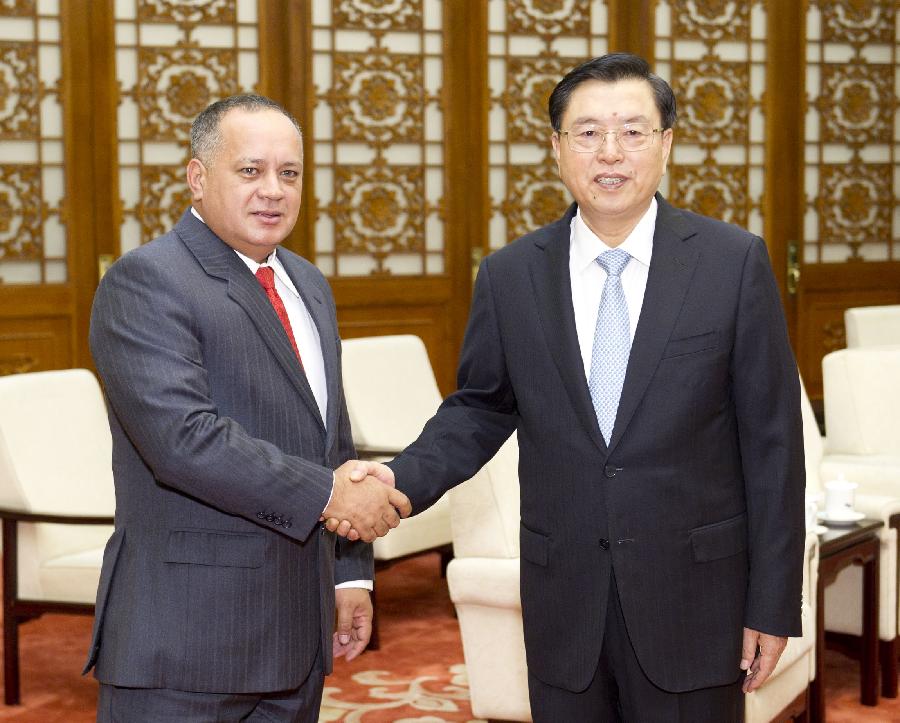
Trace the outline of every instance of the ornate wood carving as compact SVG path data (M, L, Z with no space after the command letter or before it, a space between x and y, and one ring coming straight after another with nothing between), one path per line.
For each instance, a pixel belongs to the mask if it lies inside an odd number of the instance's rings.
M808 14L807 74L806 195L807 219L804 250L806 263L839 263L849 260L872 261L894 261L900 259L900 228L897 220L898 196L897 181L900 165L895 126L899 103L894 81L900 59L900 26L897 22L898 5L892 0L810 0Z
M59 101L59 83L61 72L61 57L58 10L48 9L39 13L35 3L23 0L4 0L0 5L0 284L38 284L64 282L67 277L63 187L61 122L62 108Z
M491 100L488 128L490 171L491 218L485 251L498 248L524 234L559 218L571 202L571 197L559 178L550 143L551 130L547 110L549 96L558 81L570 68L590 57L607 51L606 3L590 3L579 0L509 0L503 4L506 13L489 13L488 35L489 59L488 78Z
M313 75L317 90L312 139L316 143L315 206L319 221L315 229L315 261L326 274L336 277L368 275L424 275L444 272L444 133L441 97L443 81L442 13L440 4L430 0L320 0L313 12Z
M721 0L661 0L657 4L657 71L672 84L678 103L679 116L675 129L675 139L668 179L664 179L662 190L673 203L762 233L763 176L762 159L765 140L762 120L765 62L765 9L762 0L744 3Z
M254 91L258 77L255 8L254 0L216 0L184 3L173 0L137 0L133 17L124 6L116 10L117 46L117 76L119 80L119 133L120 155L119 172L121 229L120 252L124 252L167 231L191 202L183 172L189 156L189 131L192 120L209 102L243 91Z

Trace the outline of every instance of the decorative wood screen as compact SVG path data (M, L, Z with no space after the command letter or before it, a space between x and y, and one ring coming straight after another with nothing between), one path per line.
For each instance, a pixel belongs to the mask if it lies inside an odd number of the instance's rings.
M61 64L59 1L49 0L6 0L0 3L0 284L57 284L67 281L67 236L65 228L65 177L63 165L63 109L60 96Z
M766 55L766 12L763 0L748 2L695 2L691 0L660 0L656 6L655 71L672 84L678 102L678 116L669 171L660 189L673 204L744 227L759 235L763 234L762 210L764 187L765 126L762 106L765 89Z
M810 0L807 15L807 36L805 160L805 180L804 259L806 263L840 263L850 261L900 261L900 122L898 118L898 65L900 61L900 18L895 0L873 0L865 2Z
M312 4L312 73L316 91L312 135L314 142L314 202L303 212L318 214L315 226L315 262L326 275L337 277L371 275L433 275L445 272L444 215L444 113L441 100L443 76L443 12L440 0L409 0L393 2L370 0L314 0Z
M584 60L607 52L607 4L599 0L549 3L535 0L488 0L488 78L491 100L488 122L490 219L488 241L490 250L499 248L523 234L556 220L571 202L570 195L559 179L550 143L551 130L546 104L554 87L566 72Z
M189 130L192 119L212 101L235 93L254 91L258 80L257 0L213 0L203 3L168 0L117 0L115 7L115 68L120 90L118 113L118 141L121 238L121 254L169 230L191 202L185 179L185 168L189 155Z

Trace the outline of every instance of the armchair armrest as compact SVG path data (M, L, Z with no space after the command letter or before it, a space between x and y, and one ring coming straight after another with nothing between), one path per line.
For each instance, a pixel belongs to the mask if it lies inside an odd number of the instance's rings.
M890 518L894 515L900 513L900 494L896 497L883 495L867 494L856 494L854 500L854 508L860 512L864 512L868 518L881 519L885 522L886 527L890 525Z
M457 605L476 605L494 608L521 610L519 558L470 558L454 558L447 567L447 579L451 600Z
M68 515L53 513L32 512L5 508L0 508L0 520L15 522L37 522L67 524L98 525L114 524L114 517L107 515L100 516Z

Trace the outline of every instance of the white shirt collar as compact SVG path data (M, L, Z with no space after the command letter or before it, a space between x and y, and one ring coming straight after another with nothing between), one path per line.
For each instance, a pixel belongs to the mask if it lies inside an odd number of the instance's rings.
M578 271L582 271L594 263L600 254L612 248L602 241L584 222L579 208L572 222L572 243L571 247L572 267ZM632 231L618 247L626 251L632 258L649 267L652 254L653 240L658 204L654 196L649 207Z
M251 258L234 249L232 249L247 266L251 272L255 275L260 266L266 265L271 267L276 276L292 294L299 298L299 294L294 285L280 261L277 257L277 248L261 263L257 262ZM198 219L205 224L204 220L192 205L191 213Z

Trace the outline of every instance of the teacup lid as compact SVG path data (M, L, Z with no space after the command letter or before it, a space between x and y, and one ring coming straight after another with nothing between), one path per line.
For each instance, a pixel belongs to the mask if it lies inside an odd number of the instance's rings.
M843 472L839 472L837 479L833 479L826 482L825 487L833 489L854 489L858 487L858 483L847 480Z

